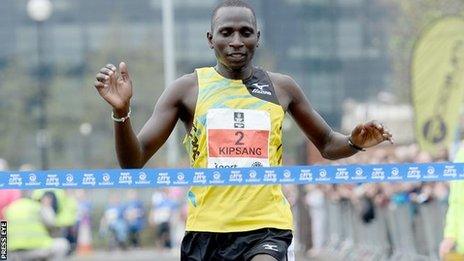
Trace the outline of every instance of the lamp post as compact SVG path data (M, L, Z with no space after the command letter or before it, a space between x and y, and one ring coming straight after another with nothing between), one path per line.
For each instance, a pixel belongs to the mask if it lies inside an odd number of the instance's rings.
M52 3L48 0L29 0L27 4L27 11L30 18L35 21L36 25L37 43L38 75L37 73L38 87L38 121L37 144L40 154L40 163L41 169L45 170L49 168L48 147L49 149L49 135L47 129L48 122L47 117L46 105L47 91L47 84L45 74L44 46L43 29L43 23L51 16L53 8Z
M92 126L89 122L85 122L80 125L79 130L79 131L82 136L82 164L84 168L90 168L89 164L90 162L91 155L89 154L91 153L90 146L89 137L92 131Z
M163 42L164 62L164 69L165 89L175 80L176 70L175 58L174 19L174 13L172 0L163 0L162 3ZM175 126L168 140L167 145L168 148L167 153L167 163L169 167L177 166L178 162L179 154L177 145L176 143L178 135L177 131L177 127Z

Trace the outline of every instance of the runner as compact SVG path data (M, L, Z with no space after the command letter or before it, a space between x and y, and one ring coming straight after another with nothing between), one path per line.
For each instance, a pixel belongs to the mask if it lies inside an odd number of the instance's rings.
M156 104L152 115L137 136L132 129L130 118L130 100L132 96L132 84L127 65L123 62L119 64L119 71L112 63L103 67L96 76L95 86L100 94L112 107L116 141L116 151L121 168L141 168L165 142L179 119L183 122L188 133L184 141L190 157L191 168L226 168L282 165L282 122L286 112L292 116L305 134L315 145L326 159L336 159L350 156L361 150L392 139L392 135L381 124L374 122L357 125L349 136L334 132L312 107L296 82L290 76L269 72L253 66L252 59L260 37L253 8L242 0L229 0L221 3L214 9L211 21L211 31L206 34L210 48L215 52L217 63L214 67L200 68L176 80L163 93ZM292 213L279 185L255 186L226 186L192 187L188 193L189 207L185 236L181 248L181 260L286 260L287 249L292 240Z

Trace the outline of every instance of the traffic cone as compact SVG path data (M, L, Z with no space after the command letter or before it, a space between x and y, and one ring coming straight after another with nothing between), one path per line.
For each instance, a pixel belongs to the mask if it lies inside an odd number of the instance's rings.
M90 224L88 221L85 221L81 222L78 229L77 248L77 253L80 255L84 255L88 254L92 252L92 233Z

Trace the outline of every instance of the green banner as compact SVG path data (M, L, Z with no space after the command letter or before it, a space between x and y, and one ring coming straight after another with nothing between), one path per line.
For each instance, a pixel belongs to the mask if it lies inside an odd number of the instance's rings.
M441 148L447 148L453 142L458 126L461 105L463 100L464 88L464 19L460 17L447 17L439 20L425 30L416 43L413 54L411 75L412 79L412 96L416 120L415 124L417 141L422 149L434 154Z

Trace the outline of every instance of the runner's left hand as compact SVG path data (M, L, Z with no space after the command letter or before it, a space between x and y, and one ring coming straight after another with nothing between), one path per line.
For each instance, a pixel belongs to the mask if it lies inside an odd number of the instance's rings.
M383 142L389 140L393 145L393 140L392 135L386 127L376 121L372 121L367 123L357 125L353 130L351 134L351 140L353 144L359 147L364 148L368 148L379 144Z

